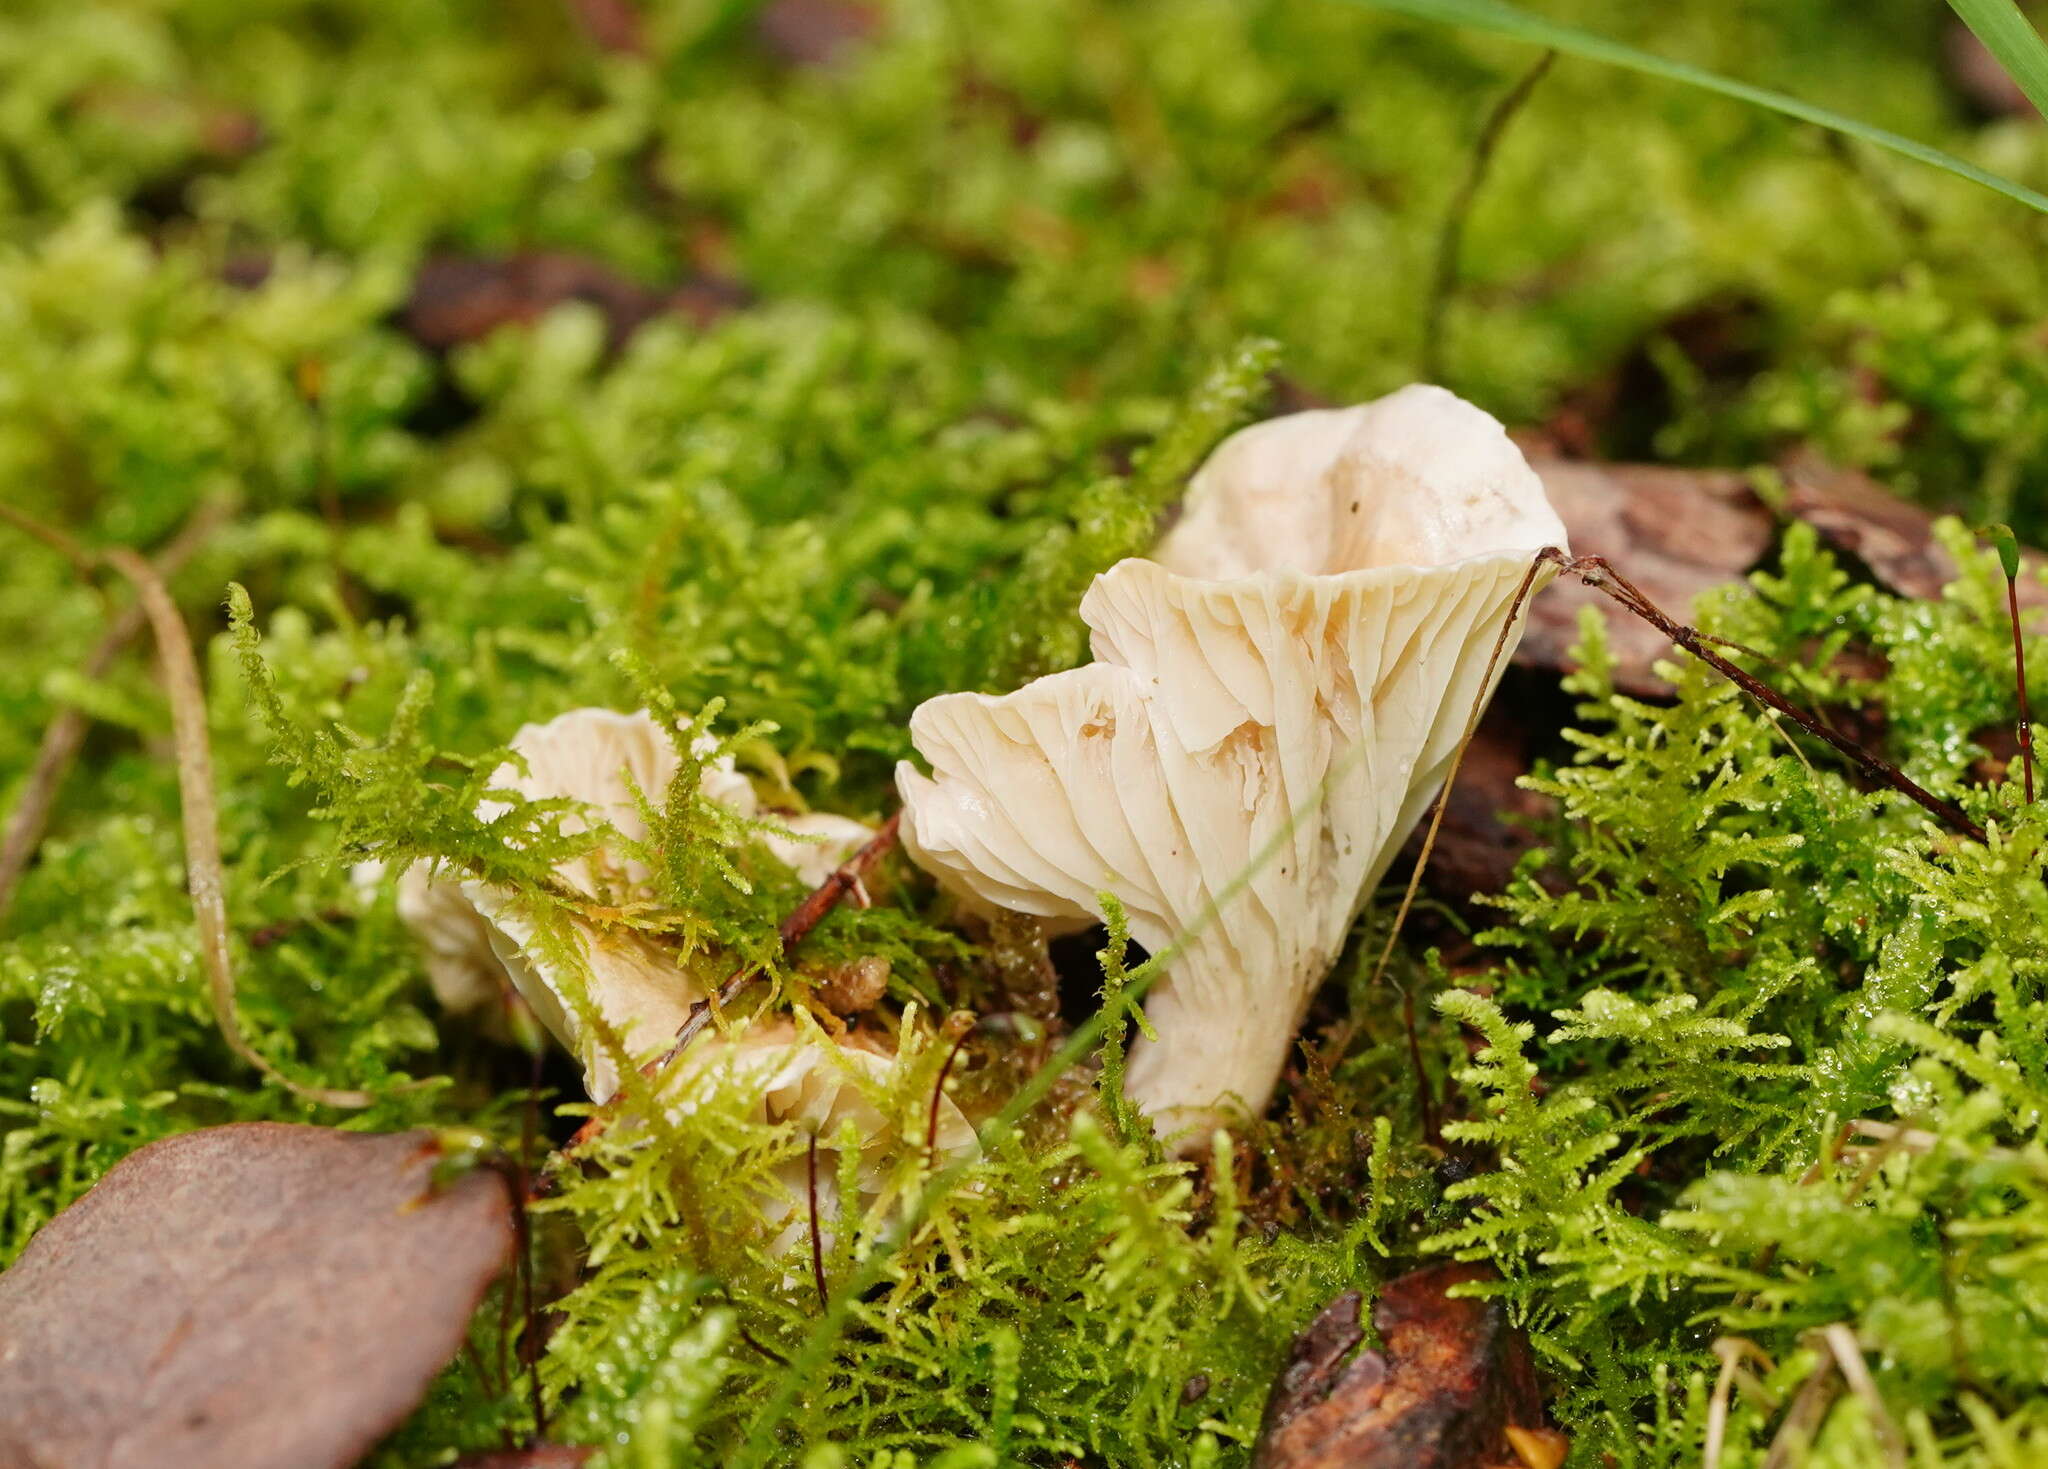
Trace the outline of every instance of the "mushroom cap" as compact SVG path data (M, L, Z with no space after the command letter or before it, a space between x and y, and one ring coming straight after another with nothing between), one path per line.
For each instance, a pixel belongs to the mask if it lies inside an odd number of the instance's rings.
M912 741L933 775L899 765L905 849L944 882L984 901L1055 919L1096 916L1101 890L1124 903L1135 939L1156 954L1179 943L1145 1003L1157 1039L1133 1047L1126 1089L1165 1134L1209 1125L1231 1099L1256 1112L1266 1104L1314 988L1336 957L1362 903L1435 793L1478 703L1489 655L1536 549L1566 541L1536 479L1495 419L1438 388L1412 387L1358 408L1296 415L1251 427L1223 443L1192 481L1183 518L1152 559L1124 560L1097 578L1080 605L1096 661L999 696L954 693L925 702L912 717Z
M874 828L849 818L825 811L796 814L772 812L765 818L788 830L792 836L769 832L761 839L772 855L792 869L802 882L813 888L822 885L847 858L874 836Z

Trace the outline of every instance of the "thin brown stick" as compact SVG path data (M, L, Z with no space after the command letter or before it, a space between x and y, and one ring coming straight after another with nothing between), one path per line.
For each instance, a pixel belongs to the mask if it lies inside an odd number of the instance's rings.
M925 1143L925 1155L928 1167L937 1168L936 1143L945 1084L952 1068L975 1028L972 1017L963 1012L948 1020L949 1027L959 1020L967 1022L957 1025L958 1034L937 1073L929 1103Z
M1825 1354L1801 1387L1769 1448L1762 1469L1785 1469L1802 1460L1816 1430L1825 1417L1840 1389L1836 1381L1836 1359L1830 1351Z
M73 705L61 707L47 725L20 796L0 835L0 923L4 923L18 884L41 844L56 798L91 725L90 717ZM181 570L225 517L225 505L212 501L196 509L183 528L154 558L158 575L167 580ZM81 671L87 679L102 679L146 624L146 615L139 602L120 611L89 655ZM7 515L10 522L28 528L19 512Z
M523 1105L517 1187L513 1187L511 1204L518 1227L519 1269L523 1323L521 1354L525 1360L529 1405L533 1421L528 1447L544 1441L548 1425L540 1373L541 1342L536 1294L537 1261L529 1202L531 1198L539 1125L539 1102L543 1081L544 1051L537 1046L530 1054L528 1091Z
M2017 592L2016 578L2009 572L2006 576L2009 616L2015 659L2019 719L2018 736L2023 765L2025 802L2032 804L2035 798L2034 764L2025 659Z
M367 1093L309 1086L289 1079L257 1051L242 1032L234 1008L235 989L225 897L225 875L220 853L214 773L206 724L205 698L193 645L179 610L161 576L144 558L125 547L105 552L106 561L131 581L153 632L172 714L188 884L199 932L201 957L208 975L210 999L218 1027L232 1050L265 1076L306 1099L336 1107L363 1107L373 1100Z
M807 1194L809 1214L811 1263L814 1283L821 1308L829 1307L829 1295L823 1261L823 1252L817 1189L817 1166L818 1144L817 1134L814 1130L809 1136L807 1147Z
M1863 1403L1889 1469L1907 1469L1908 1461L1906 1443L1871 1376L1855 1332L1846 1323L1835 1323L1822 1328L1822 1336L1829 1348L1848 1387Z
M1932 794L1898 769L1795 705L1767 685L1713 651L1702 634L1665 614L1639 589L1598 556L1572 558L1554 547L1537 554L1588 586L1601 591L1664 634L1671 642L1709 665L1757 701L1781 713L1852 761L1867 776L1906 796L1956 832L1980 842L1987 840L1983 829L1953 803Z
M1711 1350L1722 1365L1710 1397L1700 1469L1721 1469L1732 1389L1746 1376L1742 1364L1745 1357L1755 1360L1766 1373L1774 1371L1776 1366L1762 1349L1746 1338L1723 1336L1713 1341Z
M870 839L801 902L778 927L781 956L786 960L818 924L848 895L864 892L864 878L897 843L902 814L900 809L883 822ZM768 974L768 966L754 965L741 968L723 983L712 999L696 1001L669 1048L640 1068L642 1076L655 1081L723 1009L733 1003L751 985ZM573 1153L600 1135L615 1117L624 1099L621 1091L573 1135L565 1150Z
M0 502L0 518L53 550L70 562L82 581L96 588L97 559L94 554L67 533L19 510Z
M1450 302L1456 292L1465 224L1476 196L1483 185L1500 142L1510 124L1558 57L1556 50L1545 50L1525 73L1492 107L1474 144L1467 170L1455 193L1438 238L1433 277L1425 311L1419 375L1424 382L1438 382L1441 370L1444 326Z

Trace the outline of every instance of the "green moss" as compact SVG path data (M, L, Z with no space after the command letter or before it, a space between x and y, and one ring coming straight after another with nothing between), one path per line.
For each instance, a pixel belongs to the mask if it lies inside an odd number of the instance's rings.
M0 525L0 802L13 807L54 709L76 704L95 722L0 944L0 1259L133 1147L237 1117L475 1127L516 1148L534 1069L486 1025L437 1013L388 891L351 882L353 862L435 859L515 889L559 938L568 919L634 925L707 976L772 958L797 886L692 778L708 732L775 808L883 814L911 708L937 691L1007 686L1083 656L1074 602L1096 569L1145 547L1192 466L1235 422L1306 397L1362 398L1412 374L1439 219L1484 111L1527 62L1522 52L1311 0L1200 4L903 0L828 66L779 59L752 3L645 6L642 52L601 52L558 4L27 0L0 21L0 496L85 542L156 546L209 504L227 513L174 583L206 652L243 1026L288 1075L374 1095L345 1118L259 1084L214 1032L185 894L164 708L142 656L84 671L120 591ZM605 1138L536 1214L551 1331L537 1353L558 1429L619 1465L1241 1465L1286 1340L1329 1295L1444 1252L1488 1260L1539 1349L1578 1463L1697 1463L1724 1335L1762 1347L1771 1392L1794 1392L1845 1324L1918 1463L2019 1466L2044 1452L2048 829L1986 754L2015 715L1996 559L1947 530L1965 574L1937 603L1888 598L1792 531L1769 573L1701 609L1774 683L1846 720L1994 831L1982 848L1948 838L1693 664L1667 706L1622 696L1590 633L1565 757L1533 778L1563 812L1457 963L1404 946L1393 974L1419 996L1425 1080L1450 1098L1441 1140L1426 1134L1397 998L1369 986L1387 915L1369 915L1273 1113L1198 1171L1163 1162L1119 1092L1121 1015L1146 973L1112 932L1094 1031L985 1023L949 1074L982 1122L1063 1041L1088 1063L989 1133L980 1163L933 1179L919 1147L960 1009L1022 1008L1035 955L973 930L900 863L806 942L803 966L881 953L893 968L881 1015L911 1059L872 1100L907 1145L868 1209L827 1226L828 1306L750 1222L749 1194L804 1151L735 1096ZM2048 538L2039 224L1987 195L1718 101L1563 62L1508 133L1472 218L1446 345L1451 384L1514 422L1586 423L1608 451L1743 464L1807 441L1932 503ZM1867 116L2042 184L2048 135L2023 123L1972 125L1931 67L1938 14L1909 0L1681 8L1573 0L1550 11ZM684 774L648 803L652 883L603 912L550 883L549 867L594 842L541 802L518 848L474 812L517 727L583 704L650 708L676 733ZM428 254L577 251L654 291L730 275L755 299L711 323L665 315L619 345L594 305L572 303L439 355L405 334L400 308ZM496 1306L382 1462L441 1464L526 1425ZM1871 1463L1874 1420L1853 1394L1825 1417L1811 1463ZM1777 1420L1738 1394L1724 1464L1759 1464ZM550 1062L538 1121L558 1137L580 1120L568 1068ZM801 1008L811 976L779 965L752 1003ZM1842 1131L1859 1119L1916 1130L1892 1151Z

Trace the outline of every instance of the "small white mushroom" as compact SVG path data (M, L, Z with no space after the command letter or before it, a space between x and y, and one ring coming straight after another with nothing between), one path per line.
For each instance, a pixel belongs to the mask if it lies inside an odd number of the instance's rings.
M1536 549L1566 541L1539 482L1495 419L1438 387L1414 386L1358 408L1297 414L1251 427L1222 444L1191 482L1182 519L1150 559L1127 559L1097 578L1080 606L1096 661L1003 695L941 695L915 711L911 736L933 775L899 766L906 850L946 884L989 903L1059 920L1097 916L1099 890L1115 894L1128 911L1134 937L1154 952L1182 943L1145 1004L1158 1040L1135 1045L1127 1087L1161 1132L1197 1149L1230 1101L1256 1112L1266 1105L1313 991L1334 961L1361 906L1437 790L1478 701L1488 658Z
M567 920L573 953L537 921L529 904L509 890L473 879L462 883L463 894L487 926L493 953L538 1017L581 1062L592 1099L605 1102L619 1085L616 1064L596 1033L579 1022L571 998L579 984L589 1002L619 1034L628 1053L637 1056L658 1049L679 1030L705 989L657 945L626 930L602 930L578 917ZM627 843L645 843L650 833L635 791L652 803L662 800L680 762L667 734L648 714L585 708L519 730L509 746L526 764L508 762L492 774L492 785L534 800L565 797L579 805L559 818L559 831L573 836L600 820ZM812 815L780 823L827 839L805 842L773 834L763 840L772 852L815 886L870 830L843 817ZM556 869L564 885L586 896L627 896L648 880L647 866L624 845L609 843ZM744 816L754 817L759 805L751 785L723 758L707 764L699 783L704 793ZM509 807L493 801L480 809L487 819L502 815Z

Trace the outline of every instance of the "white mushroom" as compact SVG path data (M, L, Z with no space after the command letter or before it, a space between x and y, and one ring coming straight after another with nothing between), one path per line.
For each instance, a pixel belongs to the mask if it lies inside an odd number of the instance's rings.
M1150 559L1127 559L1097 578L1080 606L1096 661L999 697L968 693L930 699L912 717L913 743L934 774L899 766L906 849L944 882L984 901L1053 919L1095 916L1101 890L1124 903L1136 940L1156 952L1181 943L1145 1004L1158 1040L1133 1047L1126 1086L1160 1131L1196 1148L1232 1100L1255 1112L1266 1104L1313 991L1337 956L1359 909L1435 793L1479 700L1486 663L1536 549L1566 541L1537 480L1495 419L1437 387L1415 386L1354 409L1303 413L1253 426L1223 443L1190 483L1183 518Z
M495 955L545 1024L581 1061L592 1100L610 1100L621 1080L614 1058L579 1012L579 994L636 1058L664 1047L684 1024L706 987L660 946L635 934L569 918L566 930L536 922L532 911L513 893L472 879L461 888L487 925ZM903 1140L876 1105L904 1064L885 1043L857 1035L836 1043L812 1023L777 1017L701 1034L665 1073L665 1094L676 1115L688 1115L705 1087L759 1090L767 1121L795 1126L819 1138L819 1215L836 1219L842 1125L852 1120L861 1188L870 1205L885 1188ZM569 798L580 808L561 817L559 830L575 835L599 819L628 844L646 841L649 829L633 790L658 802L680 763L664 731L650 716L584 708L520 730L510 745L527 767L509 763L494 773L491 784L532 799ZM808 884L820 883L871 831L841 816L773 818L810 841L770 835L763 842ZM608 842L592 854L559 865L561 883L585 895L629 899L650 877L645 865L621 844ZM784 1227L775 1249L793 1243L808 1226L808 1160L778 1165L772 1192L754 1202L767 1225ZM706 766L699 789L744 816L759 809L751 786L723 758ZM939 1100L935 1163L940 1165L976 1150L973 1129L949 1097ZM803 1221L787 1223L801 1204ZM486 816L508 809L493 802Z
M582 1063L592 1099L605 1102L618 1086L617 1067L596 1032L579 1021L573 998L579 991L618 1034L629 1054L639 1056L657 1050L678 1031L705 988L657 945L627 930L602 930L578 917L567 920L569 944L536 919L528 900L507 889L473 879L462 883L462 893L487 925L493 953L538 1017ZM519 730L509 746L526 764L508 762L492 775L492 785L531 799L568 798L580 808L561 815L558 830L573 836L601 820L628 843L644 843L650 834L635 791L653 803L662 800L680 762L668 736L651 717L586 707ZM827 838L822 843L769 834L763 844L815 886L870 830L843 817L814 815L782 819L780 825ZM648 880L646 865L623 845L608 843L591 854L563 863L556 871L564 885L586 896L629 894ZM750 784L723 758L706 764L699 789L744 816L755 816L759 805ZM509 807L492 801L481 809L486 818L502 815Z

